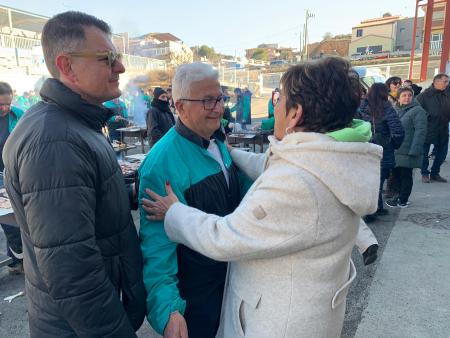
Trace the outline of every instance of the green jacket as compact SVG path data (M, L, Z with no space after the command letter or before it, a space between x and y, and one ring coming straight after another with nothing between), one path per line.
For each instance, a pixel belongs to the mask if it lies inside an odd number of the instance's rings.
M16 107L12 106L9 115L9 132L11 133L15 127L20 118L22 117L24 113L23 110L20 109Z
M397 167L414 168L421 168L423 157L423 145L424 145L427 133L427 120L428 114L420 105L416 100L415 100L408 105L402 106L394 106L398 114L403 127L405 131L405 136L402 145L395 152L395 162Z
M207 150L202 139L191 132L179 120L151 150L139 169L140 180L139 193L139 200L146 196L144 188L149 188L159 194L166 195L165 182L169 181L173 190L181 202L207 212L224 216L234 211L251 183L238 172L224 143L220 141L216 141L229 175L229 189L226 188L227 184L220 165ZM183 315L187 306L189 310L189 294L197 286L195 301L205 296L205 303L208 298L217 297L218 302L216 310L219 316L226 271L226 263L214 261L191 250L170 241L165 232L163 222L147 220L145 212L141 207L140 212L140 232L141 248L144 260L143 274L147 295L147 318L152 327L162 335L171 313L178 310ZM208 290L211 281L198 283L194 280L203 278L202 274L207 279L218 275L220 280ZM194 276L186 276L186 271L193 271ZM189 286L185 287L185 280L189 280ZM185 294L184 300L179 294ZM186 135L189 131L193 135Z

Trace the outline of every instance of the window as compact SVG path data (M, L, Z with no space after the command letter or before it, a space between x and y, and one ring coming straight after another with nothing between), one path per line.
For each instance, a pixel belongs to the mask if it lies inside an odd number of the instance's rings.
M435 33L431 35L431 41L442 41L442 33Z
M363 35L363 30L361 29L357 29L356 33L356 37L362 37Z

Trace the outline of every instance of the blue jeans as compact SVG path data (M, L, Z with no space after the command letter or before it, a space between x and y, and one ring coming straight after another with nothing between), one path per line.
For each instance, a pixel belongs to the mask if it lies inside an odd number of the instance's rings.
M434 161L430 171L428 170L429 164L429 153L431 144L424 144L423 153L423 161L421 171L421 175L428 175L435 176L439 175L441 165L445 161L448 151L448 143L444 145L434 145L434 149L433 151L435 155Z

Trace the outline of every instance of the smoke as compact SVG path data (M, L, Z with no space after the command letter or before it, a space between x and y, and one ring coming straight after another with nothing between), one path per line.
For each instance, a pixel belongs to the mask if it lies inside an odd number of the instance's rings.
M134 82L132 81L127 84L124 94L124 98L128 101L129 107L129 119L132 119L133 123L138 126L146 126L146 117L148 109L147 103L144 97L144 91Z

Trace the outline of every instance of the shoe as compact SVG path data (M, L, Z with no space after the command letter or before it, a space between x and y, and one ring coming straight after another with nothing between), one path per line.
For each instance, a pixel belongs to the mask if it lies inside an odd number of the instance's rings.
M376 218L375 214L369 214L371 215L367 215L363 217L364 222L367 223L371 223L375 221L376 219Z
M369 246L366 251L362 254L363 258L364 265L369 265L376 261L377 257L378 245L376 244L372 244L374 245Z
M438 174L439 175L436 175L430 176L430 181L436 182L447 183L447 179L444 178Z
M408 202L404 203L401 203L399 200L397 206L400 208L407 208L409 207L409 203Z
M378 209L375 214L378 216L384 216L389 214L389 211L386 209Z
M387 206L393 208L398 207L399 201L396 197L395 199L386 200L385 203Z
M422 175L422 182L425 183L431 183L430 178L430 176L428 175Z
M8 271L10 275L16 275L23 274L24 272L23 263L22 261L18 261L20 262L13 263L9 265L8 266Z

